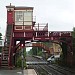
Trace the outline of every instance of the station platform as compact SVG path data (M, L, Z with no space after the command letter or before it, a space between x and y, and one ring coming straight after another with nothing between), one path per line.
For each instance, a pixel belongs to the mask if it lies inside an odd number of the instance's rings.
M24 75L37 75L37 74L34 69L26 69L28 70L24 70Z
M37 75L34 69L26 69L24 70L18 69L16 70L0 70L0 75Z

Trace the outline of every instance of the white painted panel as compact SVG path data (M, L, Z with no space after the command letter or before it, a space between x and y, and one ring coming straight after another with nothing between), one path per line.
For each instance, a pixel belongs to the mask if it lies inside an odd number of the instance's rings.
M32 43L27 43L29 44L25 44L26 47L32 47Z
M23 25L23 22L15 22L15 25Z
M24 22L24 25L32 25L32 22Z
M24 12L24 21L32 21L32 12L26 12L28 11Z

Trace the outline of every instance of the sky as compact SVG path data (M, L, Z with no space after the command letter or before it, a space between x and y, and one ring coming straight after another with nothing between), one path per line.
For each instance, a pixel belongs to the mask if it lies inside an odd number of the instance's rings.
M74 18L75 20L74 16L75 18L75 12L74 14L75 11L74 6L75 8L74 3L75 3L74 0L0 0L0 31L3 35L4 37L5 35L7 23L6 25L7 17L7 15L6 6L10 4L11 2L12 5L19 6L25 6L34 7L34 13L33 13L35 17L36 15L36 23L48 23L48 27L49 31L72 31L74 26L75 26Z

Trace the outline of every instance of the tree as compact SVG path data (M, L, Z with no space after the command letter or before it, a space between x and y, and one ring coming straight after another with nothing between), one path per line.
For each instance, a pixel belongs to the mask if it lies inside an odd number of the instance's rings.
M28 55L32 55L33 53L31 48L29 52L28 50Z
M75 65L75 28L74 26L72 34L73 40L73 61L74 63L73 64Z
M37 47L37 54L38 56L42 56L42 48L41 47Z
M61 49L62 47L62 54L60 59L61 59L63 65L67 65L67 53L68 47L66 43L62 42ZM61 38L62 41L66 41L66 38Z
M75 38L75 27L73 27L72 37Z
M37 55L37 48L35 47L33 47L32 50L33 55Z

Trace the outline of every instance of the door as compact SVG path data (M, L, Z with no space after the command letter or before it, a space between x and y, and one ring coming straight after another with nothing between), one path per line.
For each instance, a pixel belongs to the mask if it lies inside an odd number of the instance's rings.
M7 24L11 25L13 22L13 11L8 11L7 14Z

